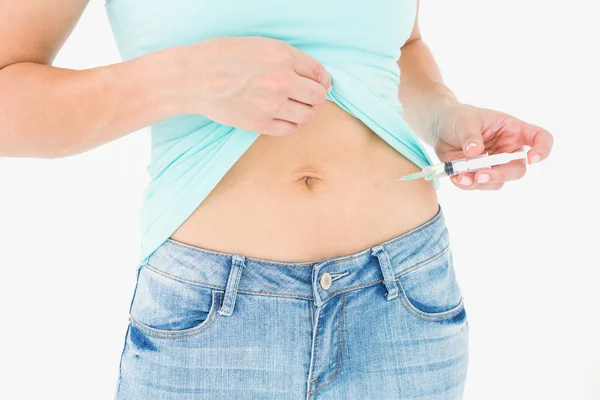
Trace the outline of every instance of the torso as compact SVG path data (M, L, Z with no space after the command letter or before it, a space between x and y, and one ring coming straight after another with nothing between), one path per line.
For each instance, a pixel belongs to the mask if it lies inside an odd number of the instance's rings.
M420 170L359 120L344 111L333 102L327 101L318 107L317 116L311 124L301 125L296 135L287 137L260 135L194 212L171 236L173 240L207 249L277 261L312 261L355 253L411 230L432 218L438 210L438 200L432 183L424 180L395 182L381 185L377 184Z
M171 236L175 240L208 249L279 261L310 261L357 252L414 228L434 216L437 211L437 197L432 183L424 181L398 182L376 186L380 182L393 179L419 169L364 124L331 101L319 106L317 118L310 124L302 126L296 136L278 137L260 135L192 214ZM281 40L312 56L336 74L334 84L351 101L368 94L381 103L372 105L395 111L399 78L397 60L413 28L417 12L417 0L344 1L313 0L297 2L263 0L250 2L195 0L152 1L144 0L113 1L107 1L106 8L121 54L128 58L177 45L184 45L217 36L263 36ZM153 157L160 160L150 168L162 171L163 163L175 156L164 150L207 122L198 116L190 121L189 114L154 127L152 139L160 143ZM394 112L389 112L380 120L393 129L400 129ZM149 219L162 210L160 200L148 200ZM152 218L143 223L159 223ZM389 134L404 134L400 130ZM382 116L373 112L374 119Z

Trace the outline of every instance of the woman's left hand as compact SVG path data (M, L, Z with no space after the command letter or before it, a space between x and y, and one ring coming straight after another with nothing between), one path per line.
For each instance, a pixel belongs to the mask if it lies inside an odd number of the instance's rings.
M505 113L464 104L444 105L436 114L432 129L435 139L434 150L442 162L468 157L469 158L486 153L492 154L522 151L524 146L531 147L527 154L528 163L533 164L545 159L549 156L553 143L553 137L549 132L537 126L529 124ZM501 165L471 173L459 174L451 178L455 185L463 189L497 190L502 187L505 182L522 178L527 170L525 160L521 159Z

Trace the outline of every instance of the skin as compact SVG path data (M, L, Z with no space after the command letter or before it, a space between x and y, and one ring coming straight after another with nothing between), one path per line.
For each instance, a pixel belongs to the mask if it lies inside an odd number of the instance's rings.
M0 5L0 36L14 39L5 41L0 52L0 92L6 94L0 98L0 118L3 128L0 138L0 156L59 157L78 153L100 145L175 114L175 109L163 99L165 94L148 82L158 77L142 65L154 62L154 54L141 61L137 60L81 71L62 69L50 66L59 50L74 28L89 0L29 0L17 2L3 1ZM422 139L433 146L442 161L489 152L518 151L525 145L531 147L528 154L528 164L548 158L554 140L548 131L501 112L461 104L447 87L443 85L440 72L420 33L417 17L411 36L403 47L399 64L403 74L399 95L405 109L405 117ZM502 166L493 167L491 171L456 176L453 180L461 188L479 189L499 188L503 182L524 176L525 167L521 160ZM314 117L314 109L292 101L292 97L274 116L272 132L265 122L253 125L265 134L283 135L297 133L297 124L310 122ZM329 88L330 77L320 66L297 52L290 57L296 57L303 70L300 74L321 82L325 89ZM322 104L326 95L322 92L295 96L309 104ZM266 84L279 89L276 83L284 74L265 77ZM311 84L306 79L304 90L320 91ZM489 178L488 184L464 185L484 179ZM133 72L139 76L138 80L122 79ZM270 109L278 109L278 103L273 100ZM31 110L43 111L34 114ZM71 110L68 114L60 111Z
M85 70L72 70L50 66L84 10L88 0L24 0L0 3L0 36L13 38L0 49L0 102L0 156L59 158L83 152L170 117L190 113L204 114L214 121L261 133L258 139L171 237L182 242L214 250L284 261L309 261L356 252L413 229L431 218L437 210L437 198L431 182L420 180L400 185L383 185L374 190L374 184L418 171L417 167L393 149L366 126L324 97L332 79L316 60L281 41L258 37L219 37L184 46L176 46L148 54L132 60ZM416 21L410 39L403 45L399 65L403 74L398 93L405 110L405 118L423 140L433 146L442 161L489 152L513 151L530 145L529 163L536 155L545 160L553 143L548 132L501 113L460 103L442 81L438 67L422 38ZM488 170L490 182L456 186L471 189L497 189L506 181L523 176L524 166L516 162ZM482 171L466 176L473 180L483 175ZM249 56L260 51L261 57Z
M399 96L405 108L405 118L425 142L434 147L437 156L444 162L461 158L477 156L486 152L491 154L520 151L525 146L531 147L527 154L527 164L533 164L547 158L552 150L553 136L544 129L502 112L460 103L450 89L443 84L441 75L430 52L422 39L418 24L416 23L409 39L403 47L399 63L402 73L402 80L399 91ZM473 173L460 174L451 178L452 182L461 189L497 190L501 188L505 182L522 178L526 172L526 164L524 160L516 160L509 163Z
M295 134L299 124L308 123L316 116L313 106L323 103L332 80L322 65L310 56L281 41L258 37L218 37L185 46L176 46L125 62L84 70L71 70L51 66L54 58L76 24L87 4L88 0L29 0L0 2L0 36L13 38L0 48L0 108L0 156L53 158L67 156L83 152L169 117L189 113L203 114L216 121L269 135L280 136Z

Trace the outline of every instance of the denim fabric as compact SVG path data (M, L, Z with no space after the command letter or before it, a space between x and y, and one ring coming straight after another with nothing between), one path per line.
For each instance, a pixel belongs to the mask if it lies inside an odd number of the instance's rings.
M310 262L279 262L208 250L167 239L138 271L120 367L116 400L263 399L283 400L378 399L412 399L445 400L462 398L467 373L469 328L462 294L455 275L447 229L441 209L434 218L414 230L354 254Z

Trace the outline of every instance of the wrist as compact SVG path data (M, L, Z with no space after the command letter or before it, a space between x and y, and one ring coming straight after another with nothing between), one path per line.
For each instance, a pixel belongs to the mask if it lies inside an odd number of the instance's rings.
M174 115L175 110L170 87L168 81L169 69L165 64L167 57L163 51L150 53L112 66L113 78L118 83L119 91L117 95L121 102L126 101L129 107L134 107L145 114L153 116L153 120L162 120Z
M453 107L458 106L462 104L456 97L452 91L444 85L439 83L434 83L430 99L428 103L430 117L426 127L424 140L428 144L433 147L439 138L440 132L441 132L442 118L447 109Z
M171 47L166 49L156 51L142 56L136 59L137 64L136 69L139 78L139 82L145 89L145 95L152 99L152 104L155 112L165 119L178 115L183 113L178 100L177 91L177 79L179 66L179 47Z
M203 67L209 65L208 45L205 40L184 46L175 46L149 53L136 59L138 64L136 68L141 83L146 89L148 96L153 99L153 104L156 112L164 118L170 118L178 115L194 113L203 114L203 106L199 100L205 97L203 88L207 85L206 72ZM195 71L191 75L190 71Z

